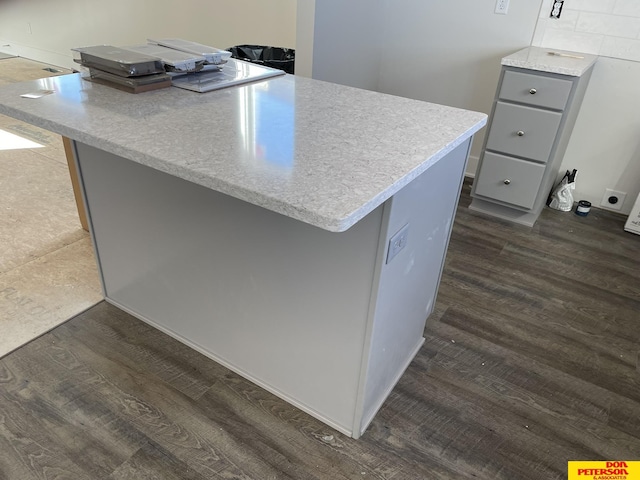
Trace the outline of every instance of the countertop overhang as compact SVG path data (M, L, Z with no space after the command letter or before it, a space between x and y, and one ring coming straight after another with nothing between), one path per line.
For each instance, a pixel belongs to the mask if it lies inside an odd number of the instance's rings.
M483 127L488 119L485 114L289 75L203 94L172 88L137 94L131 94L84 80L79 73L8 85L0 87L0 112L83 143L197 184L330 231L339 232L349 228ZM53 94L34 99L20 96L40 90L53 90Z

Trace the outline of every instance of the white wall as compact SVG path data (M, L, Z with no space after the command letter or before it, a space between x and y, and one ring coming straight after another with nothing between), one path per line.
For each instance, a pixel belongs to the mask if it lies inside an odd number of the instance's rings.
M312 77L313 58L315 23L315 0L300 0L297 2L296 19L296 50L295 71L296 75L301 75L307 77Z
M591 201L593 205L599 207L606 188L627 192L627 197L621 211L626 214L630 213L635 199L640 191L640 96L638 89L640 82L640 63L601 57L597 62L586 95L561 167L560 171L575 168L579 171L574 194L574 200L585 199Z
M303 58L312 57L314 78L322 79L397 95L489 113L500 73L500 59L505 55L530 45L542 0L513 1L507 15L494 14L495 0L353 0L348 2L333 0L300 0L299 4L316 3L315 25L298 24L298 35L314 27L314 44L312 50L299 44L296 54L296 62ZM480 131L475 140L468 172L474 174L484 133Z
M251 43L295 48L296 16L296 0L228 0L222 1L200 0L111 0L107 2L99 0L6 0L0 3L0 51L19 55L60 66L73 68L71 47L101 44L123 45L145 43L148 37L180 37L223 48L244 43Z
M312 4L314 9L314 17L299 18L298 36L302 36L304 32L313 32L313 41L311 45L299 44L296 51L296 63L299 59L311 67L312 78L373 90L377 90L380 67L380 51L383 38L383 0L299 0L299 8L310 10ZM309 72L304 64L302 72Z
M628 214L640 189L640 95L637 90L640 83L640 0L566 0L562 14L559 20L550 19L551 0L544 0L534 38L534 44L538 46L604 55L598 59L560 171L575 168L579 171L574 199L586 199L599 207L606 188L626 192L627 196L620 212Z

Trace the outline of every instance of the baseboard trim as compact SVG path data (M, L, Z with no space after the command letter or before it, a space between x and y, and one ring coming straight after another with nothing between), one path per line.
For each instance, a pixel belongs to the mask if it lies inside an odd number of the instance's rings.
M48 51L14 42L3 39L0 38L0 52L13 55L48 64L54 66L66 68L71 70L76 69L78 65L73 60L71 50L67 56L59 53Z
M465 177L471 178L475 178L475 175L479 161L479 156L471 155L469 155L469 157L465 173Z

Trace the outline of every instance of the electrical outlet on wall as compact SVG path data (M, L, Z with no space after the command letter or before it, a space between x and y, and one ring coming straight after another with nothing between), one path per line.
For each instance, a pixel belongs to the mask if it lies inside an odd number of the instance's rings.
M551 19L552 18L559 19L561 14L562 9L564 2L564 0L553 0L552 10L550 14Z
M626 192L617 191L610 189L606 189L601 202L601 207L603 207L612 210L621 210L625 200L626 196Z
M509 4L509 0L498 0L496 1L495 12L497 14L501 14L506 15L508 11Z

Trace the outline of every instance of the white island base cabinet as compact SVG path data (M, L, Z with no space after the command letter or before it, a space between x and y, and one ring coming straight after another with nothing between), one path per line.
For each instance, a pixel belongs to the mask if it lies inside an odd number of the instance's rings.
M423 343L425 320L433 309L468 154L469 138L348 230L341 233L330 232L100 150L76 141L75 150L105 293L108 301L208 356L343 433L359 438ZM387 263L387 252L392 236L408 225L405 247Z

